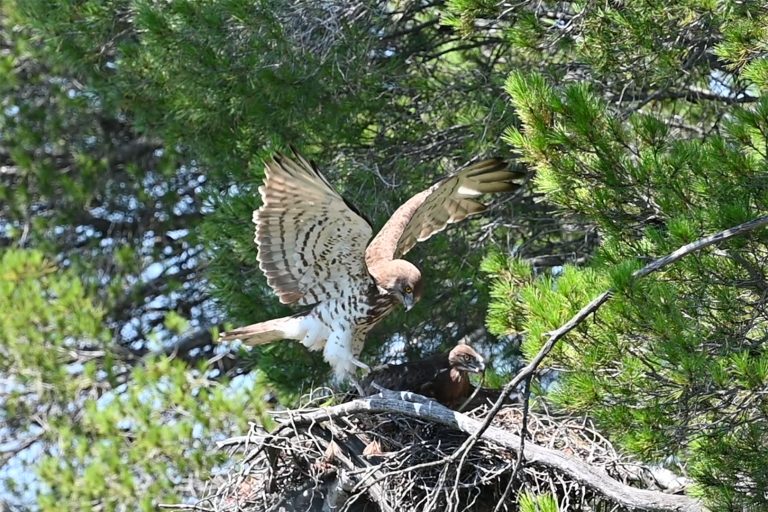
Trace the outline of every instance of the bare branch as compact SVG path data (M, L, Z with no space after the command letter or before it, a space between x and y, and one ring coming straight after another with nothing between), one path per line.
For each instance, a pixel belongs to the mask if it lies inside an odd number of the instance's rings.
M499 398L494 404L483 425L487 427L503 405L503 399L525 379L536 372L537 368L559 340L571 331L608 301L613 294L615 290L608 290L599 295L579 311L567 322L559 328L549 334L549 338L532 360L523 368L505 385ZM632 274L633 278L638 279L646 276L677 261L688 254L701 250L709 246L768 225L768 216L764 216L700 239L681 247L672 253L650 263Z
M763 216L758 218L700 239L682 247L670 254L654 261L644 267L633 273L634 278L644 277L674 262L691 253L696 252L709 246L768 225L768 216Z
M192 504L167 504L161 503L157 505L159 509L172 510L180 510L202 512L216 512L214 509Z
M178 339L175 343L163 349L163 353L168 356L178 356L184 359L188 358L191 351L195 349L204 347L214 343L209 329L200 329L190 333L183 337Z
M681 99L693 103L697 103L703 101L715 101L730 105L736 104L753 103L760 99L756 96L751 96L743 93L734 95L722 95L703 89L693 87L683 90L660 90L639 101L646 103L649 101L658 100Z
M350 446L354 440L361 444L363 442L358 439L351 438L346 440L333 436L327 428L321 426L320 430L320 435L325 443L326 449L331 443L335 443L334 457L350 472L357 472L370 470L372 466L363 459L363 449L360 447L354 448ZM381 512L393 512L397 509L389 502L386 492L378 482L382 478L380 470L374 468L369 474L374 480L366 489L369 495L378 506Z
M582 484L595 490L622 506L639 510L655 512L701 512L706 510L700 503L689 497L633 488L612 478L606 473L574 457L527 442L524 447L523 457L532 464L538 464L558 470ZM400 399L386 398L376 396L358 399L339 405L298 414L290 414L289 423L293 425L307 425L352 415L380 413L384 412L401 414L441 424L457 429L474 436L481 431L483 423L460 413L451 410L436 402L426 401L413 402ZM520 449L521 442L520 437L503 429L489 426L480 435L483 439L487 439L516 452ZM410 393L404 393L403 397L408 397Z
M509 478L509 481L502 495L502 497L493 512L499 512L509 493L522 466L526 461L524 460L525 448L525 440L528 434L529 404L530 396L531 376L525 380L525 383L522 413L523 415L520 428L520 444L517 455L517 459L512 473Z
M13 458L23 451L28 449L40 440L43 435L42 430L39 434L31 436L19 442L15 445L6 448L0 449L0 468L2 468ZM4 510L1 507L0 510Z

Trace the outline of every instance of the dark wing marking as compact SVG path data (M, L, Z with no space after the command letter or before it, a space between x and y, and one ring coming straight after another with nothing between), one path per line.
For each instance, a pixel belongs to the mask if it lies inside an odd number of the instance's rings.
M408 391L433 396L435 381L441 373L448 370L448 353L439 353L420 360L398 364L391 364L383 365L373 368L363 382L363 387L370 393L375 393L376 390L372 383L393 391Z
M469 216L485 211L486 206L474 199L483 194L517 190L524 182L528 174L521 168L510 168L507 162L500 159L489 159L481 161L462 170L453 176L443 179L428 189L412 197L397 210L369 245L366 251L366 261L370 268L378 262L398 258L407 253L417 242L422 241L443 230L450 224L458 222Z
M343 288L358 285L361 275L368 276L364 260L365 247L373 232L369 223L354 211L322 175L314 165L296 153L294 159L278 154L266 163L266 176L264 184L259 189L263 204L253 215L256 231L255 240L259 248L258 259L270 285L283 303L311 304L338 296Z

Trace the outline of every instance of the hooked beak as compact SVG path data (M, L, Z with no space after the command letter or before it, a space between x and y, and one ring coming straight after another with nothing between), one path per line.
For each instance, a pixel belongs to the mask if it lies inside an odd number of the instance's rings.
M402 300L405 310L408 311L415 305L415 301L412 293L410 294L406 294L402 296Z
M472 373L483 373L485 369L485 364L483 360L477 360L469 362L462 364L462 370Z

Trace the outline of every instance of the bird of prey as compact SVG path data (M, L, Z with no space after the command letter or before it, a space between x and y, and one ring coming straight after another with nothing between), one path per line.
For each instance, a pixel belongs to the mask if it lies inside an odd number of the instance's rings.
M473 388L470 383L468 373L482 373L486 367L483 358L469 345L459 344L449 352L436 354L421 360L394 365L385 365L375 368L368 374L363 382L363 388L372 393L376 391L374 384L393 391L409 391L433 398L444 405L454 409L460 406L470 395Z
M263 205L253 214L260 267L281 303L313 306L308 311L247 326L223 333L222 340L240 339L252 346L283 339L298 340L310 350L321 350L339 379L350 377L356 367L370 369L358 359L368 331L400 302L408 311L421 298L423 287L420 269L402 258L416 243L427 239L447 226L486 209L485 205L475 200L481 194L517 190L527 174L499 159L483 160L439 181L402 204L374 238L371 224L338 193L314 165L294 151L293 158L278 154L266 162L265 182L259 189Z

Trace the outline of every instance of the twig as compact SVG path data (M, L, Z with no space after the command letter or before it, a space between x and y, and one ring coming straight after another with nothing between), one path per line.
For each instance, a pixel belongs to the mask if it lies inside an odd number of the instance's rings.
M611 289L600 294L578 312L569 320L559 328L549 333L549 338L530 362L515 375L504 387L499 397L490 410L481 427L476 435L470 436L464 444L470 446L482 435L485 429L489 427L493 419L501 408L505 397L525 379L534 374L543 360L551 351L559 340L576 327L609 300L615 291ZM709 246L768 225L768 216L763 216L697 240L681 247L667 256L657 259L633 273L632 278L637 279L644 277L679 260L689 254L703 249Z
M371 466L362 460L362 451L357 452L344 440L340 438L335 438L328 427L321 425L318 430L320 435L326 444L326 449L331 443L335 443L338 449L334 453L334 457L340 461L351 473L361 469L366 469ZM390 504L385 491L376 481L367 486L366 490L371 498L378 506L381 512L394 512L395 508ZM358 495L352 495L350 498L350 503L356 499ZM353 491L357 489L357 485L351 490Z
M205 512L216 512L214 509L190 504L164 504L162 503L157 505L159 509L178 510L183 510Z
M468 404L472 403L472 402L478 394L482 387L485 381L485 373L483 372L481 379L479 383L471 394L457 409L460 412L464 412L464 411Z
M45 431L44 430L30 437L11 447L0 449L0 468L2 468L14 457L23 451L28 449L36 443L42 438Z
M633 488L614 479L605 472L575 457L527 442L524 446L524 456L529 462L557 470L586 486L600 493L620 505L628 508L652 512L702 512L706 510L700 503L689 497ZM291 419L293 425L308 425L329 419L361 414L386 413L395 413L426 420L448 426L474 436L479 432L483 424L463 414L451 410L434 401L418 403L397 399L375 396L359 399L311 412L294 414ZM520 450L520 437L506 430L495 427L487 427L480 436L514 451ZM458 450L438 461L440 465L455 458ZM407 469L414 470L422 464Z
M515 465L506 487L498 503L493 512L499 512L507 497L521 468L524 463L525 441L527 433L529 414L529 403L530 395L531 375L525 381L525 386L522 405L522 417L520 431L520 444Z

